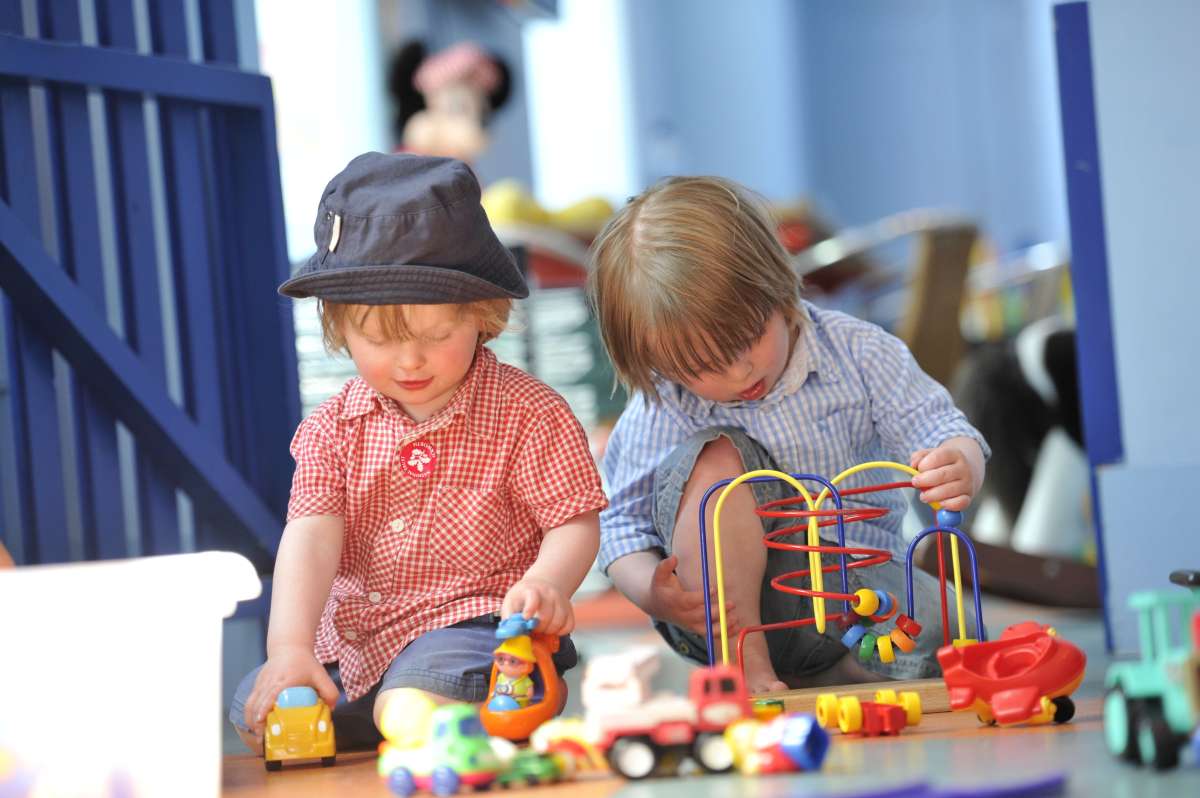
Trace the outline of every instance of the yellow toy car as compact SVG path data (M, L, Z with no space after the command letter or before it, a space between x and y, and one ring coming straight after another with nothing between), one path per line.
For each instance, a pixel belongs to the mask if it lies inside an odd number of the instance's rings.
M263 738L265 767L269 771L280 770L284 761L312 760L319 759L323 767L335 765L336 751L333 724L329 706L320 699L313 687L288 687L280 692L273 709L268 714Z

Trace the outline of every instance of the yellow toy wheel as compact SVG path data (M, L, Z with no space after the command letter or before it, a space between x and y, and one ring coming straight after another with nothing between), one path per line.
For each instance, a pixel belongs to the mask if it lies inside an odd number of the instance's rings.
M840 699L838 703L838 725L840 730L846 734L858 732L862 728L863 718L861 703L857 697L849 696Z
M1040 700L1040 708L1039 712L1030 718L1028 722L1035 725L1046 724L1052 722L1056 711L1056 708L1051 699L1043 696Z
M828 693L818 694L816 705L816 715L818 723L822 728L831 728L837 724L838 708L838 699L836 694Z
M881 704L899 705L900 701L895 690L891 689L882 689L875 692L874 701Z
M918 726L922 717L922 709L920 695L914 691L902 691L899 696L899 705L905 710L907 723L910 726Z

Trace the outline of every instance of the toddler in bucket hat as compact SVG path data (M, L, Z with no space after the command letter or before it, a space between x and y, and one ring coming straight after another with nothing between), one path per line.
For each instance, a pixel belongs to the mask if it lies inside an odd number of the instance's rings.
M561 396L532 376L499 361L484 343L504 329L513 300L529 293L512 257L494 236L480 203L480 187L467 165L451 159L370 153L357 157L326 186L314 230L318 251L279 291L290 297L317 297L327 347L348 352L359 374L301 422L290 448L296 463L285 528L278 549L265 664L243 677L231 705L230 718L251 750L262 753L266 717L282 687L311 685L329 703L339 748L375 747L381 740L377 727L389 702L420 691L436 702L486 699L498 616L538 617L538 630L563 636L554 659L559 673L576 664L570 599L591 566L599 543L598 512L607 504L584 431Z

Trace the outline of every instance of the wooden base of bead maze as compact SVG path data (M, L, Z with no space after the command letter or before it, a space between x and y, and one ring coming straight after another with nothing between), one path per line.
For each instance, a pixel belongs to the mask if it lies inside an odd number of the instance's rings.
M950 712L948 692L944 682L939 678L893 681L828 686L773 692L753 695L752 699L770 699L783 701L785 712L801 712L814 713L818 694L835 693L839 696L854 696L862 700L873 701L875 692L882 689L894 690L898 693L902 691L915 691L920 695L923 714Z

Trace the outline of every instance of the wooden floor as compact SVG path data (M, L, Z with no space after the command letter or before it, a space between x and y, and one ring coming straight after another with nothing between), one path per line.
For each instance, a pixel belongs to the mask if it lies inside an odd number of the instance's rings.
M998 631L1015 622L1034 618L1055 625L1064 637L1082 646L1089 655L1088 673L1075 698L1078 712L1071 723L1061 726L996 728L981 726L971 713L937 712L946 705L940 680L913 685L889 683L890 688L914 687L922 692L925 715L920 725L896 737L866 739L836 735L822 772L759 777L709 776L627 782L602 775L560 785L491 794L543 798L605 798L620 792L620 798L725 798L748 795L758 798L841 798L923 782L963 789L1004 786L1057 773L1067 774L1067 795L1142 798L1174 798L1200 796L1200 763L1187 763L1169 773L1158 773L1117 761L1106 751L1101 718L1104 673L1109 661L1103 650L1103 628L1095 611L1053 610L990 600L986 607L989 628ZM302 767L266 774L259 758L246 755L228 755L224 761L223 794L227 796L389 796L389 791L375 772L375 758L372 754L342 755L334 768ZM582 648L595 653L620 648L636 641L630 634L620 631L583 640ZM790 711L811 711L815 695L822 690L794 691L781 696ZM686 683L687 675L681 660L663 663L664 688ZM873 693L874 686L860 685L858 689ZM854 692L841 686L838 694Z
M294 798L314 798L328 796L386 796L391 794L375 771L375 756L369 753L339 755L336 767L323 769L318 766L300 766L269 774L264 770L261 758L248 755L226 757L222 795L249 798L261 796L290 796ZM901 737L908 742L949 738L986 739L997 736L1097 733L1101 730L1100 699L1084 699L1078 707L1076 720L1067 726L1055 728L1038 727L997 729L981 726L971 713L936 712L926 715L918 727L904 731ZM522 797L553 798L569 795L573 798L604 798L626 786L626 781L608 776L591 776L567 783L501 793L512 798ZM846 763L870 761L876 758L880 749L895 744L895 738L864 738L854 735L845 737L835 732L829 765L840 771ZM676 779L675 784L696 783L694 779ZM840 750L853 745L854 751ZM666 782L645 783L665 786Z

